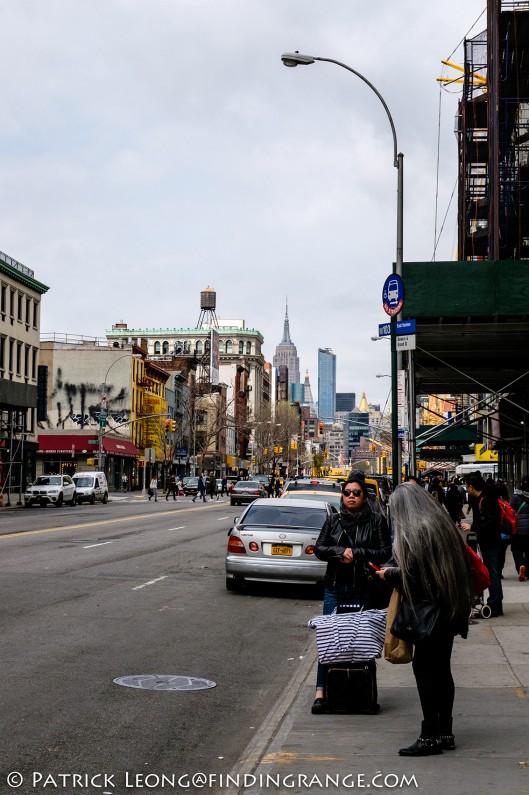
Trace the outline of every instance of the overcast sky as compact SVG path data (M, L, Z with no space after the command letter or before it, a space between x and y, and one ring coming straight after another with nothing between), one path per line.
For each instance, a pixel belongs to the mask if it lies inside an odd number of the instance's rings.
M337 356L337 388L385 404L390 380L375 375L389 372L389 343L370 339L387 318L382 309L381 288L395 257L397 179L389 124L378 98L363 82L342 68L325 62L287 70L279 55L293 50L343 61L364 75L379 89L391 111L404 161L404 260L431 261L434 248L438 130L440 122L440 160L437 227L439 233L457 177L457 148L453 132L459 88L441 92L435 77L447 74L442 58L462 63L462 47L453 52L486 8L484 0L375 0L159 0L0 0L2 43L0 151L1 182L0 249L34 270L36 278L51 287L43 299L41 331L100 336L121 320L133 328L195 328L200 312L200 291L209 285L217 290L217 316L242 319L265 336L264 355L270 362L282 335L287 296L292 340L297 345L302 376L307 368L317 401L317 348L330 346ZM455 194L435 256L439 261L456 257ZM470 35L475 35L487 26L484 13Z

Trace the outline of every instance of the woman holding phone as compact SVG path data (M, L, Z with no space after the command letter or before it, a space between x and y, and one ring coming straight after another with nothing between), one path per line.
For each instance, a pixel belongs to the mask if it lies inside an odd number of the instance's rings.
M328 615L340 604L354 605L356 609L372 607L372 595L368 580L367 565L370 561L377 565L384 563L390 558L391 552L390 532L384 515L372 511L363 473L353 473L343 487L339 513L331 515L326 521L315 545L315 556L327 563L324 598L323 614ZM315 700L312 706L312 714L322 714L326 712L325 689L326 666L319 664L317 678Z

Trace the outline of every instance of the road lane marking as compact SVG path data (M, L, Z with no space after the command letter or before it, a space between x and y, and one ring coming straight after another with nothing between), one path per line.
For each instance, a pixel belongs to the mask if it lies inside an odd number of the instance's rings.
M168 575L163 575L163 576L147 582L141 585L132 588L132 590L138 590L148 586L156 583L166 578L167 578Z
M55 532L67 531L87 527L92 527L137 520L141 519L145 520L146 516L163 516L174 513L190 512L197 509L190 508L174 509L167 511L163 510L156 514L142 514L130 516L72 525L66 525L62 527L56 527L10 533L0 534L0 539L20 538L24 536L41 534ZM222 507L213 505L211 508Z
M168 531L172 531L176 530L185 529L185 526L178 526L180 527L168 528Z
M221 517L216 520L219 521L225 520L231 517L225 516L223 517Z
M105 545L113 543L113 541L108 541L104 542L101 542L89 545L82 547L85 549L87 549L103 545Z

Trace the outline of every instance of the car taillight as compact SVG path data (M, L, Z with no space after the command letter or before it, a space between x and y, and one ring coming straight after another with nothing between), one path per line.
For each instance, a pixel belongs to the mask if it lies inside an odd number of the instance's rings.
M255 542L253 541L249 543L249 550L253 552L257 552L259 549L259 545Z
M305 553L310 555L314 554L314 546L312 545L306 546Z
M240 538L236 537L230 537L228 543L228 552L236 554L246 554L246 550L243 543Z
M255 490L253 493L253 494L258 495L260 495L261 492L259 490Z

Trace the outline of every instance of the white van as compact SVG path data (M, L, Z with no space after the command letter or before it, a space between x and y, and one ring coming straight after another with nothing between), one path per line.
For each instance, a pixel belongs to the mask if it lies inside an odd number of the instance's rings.
M104 472L90 472L77 472L72 476L76 487L77 503L88 502L93 505L96 501L100 501L105 505L108 501L108 486L106 477Z
M457 465L455 468L455 475L462 477L478 470L485 479L490 475L495 479L497 479L498 473L498 464L496 463L472 462L474 463L468 463Z

